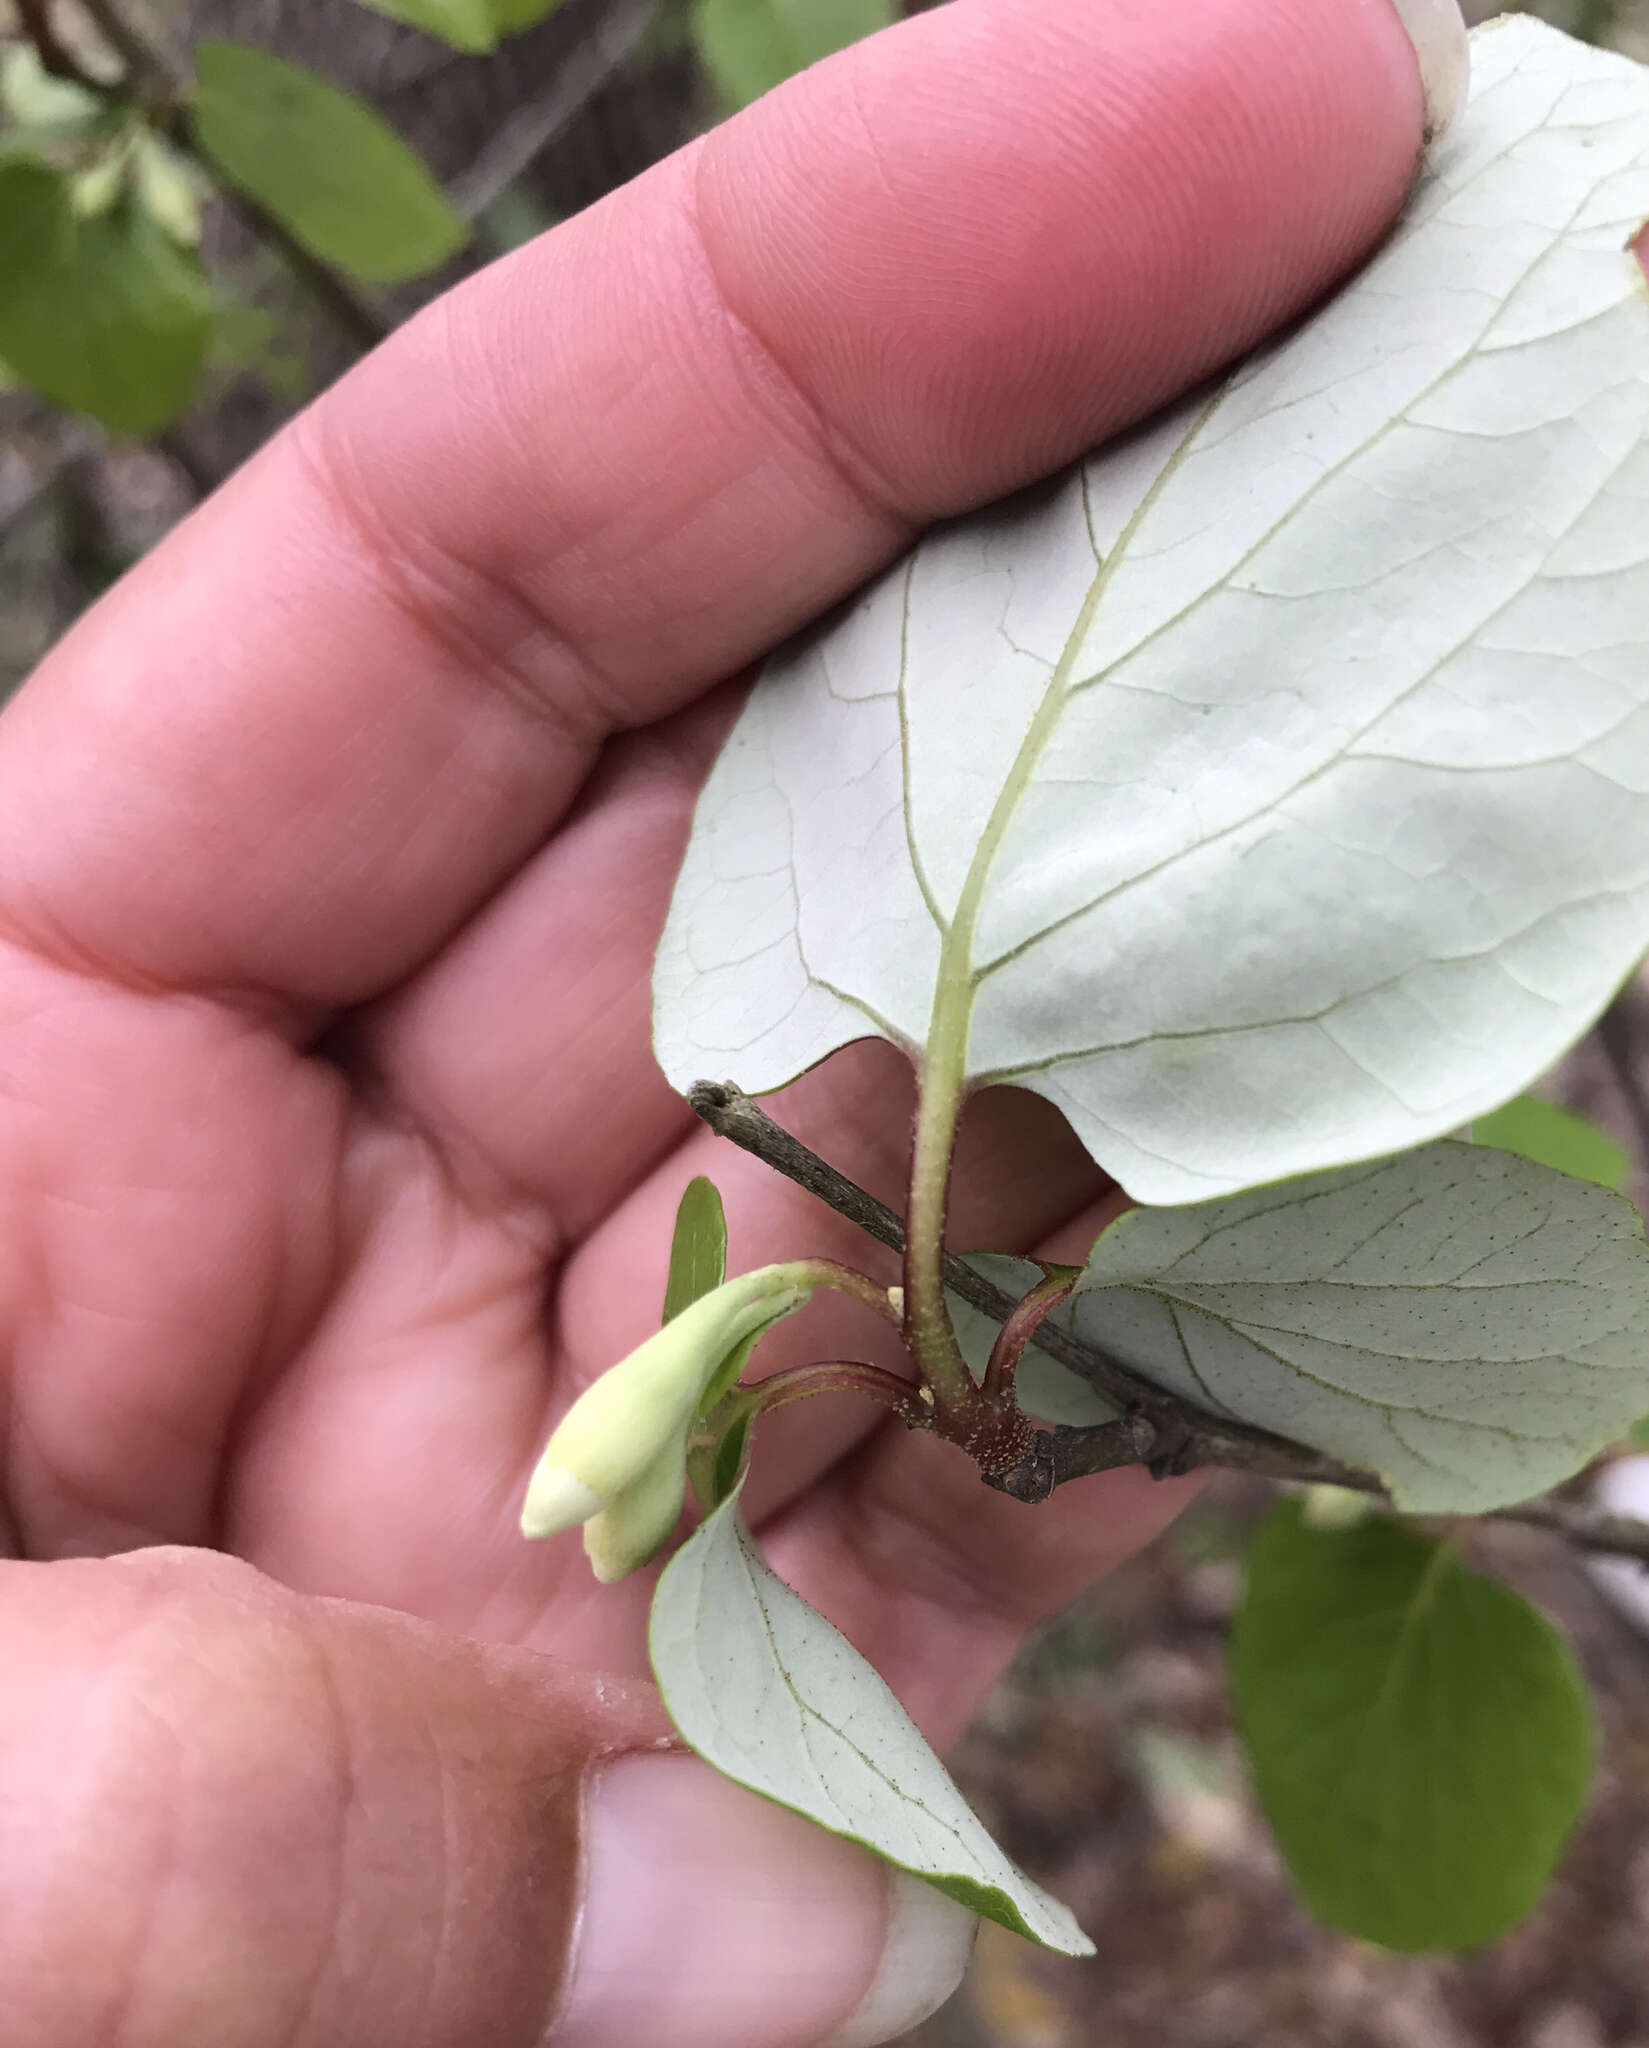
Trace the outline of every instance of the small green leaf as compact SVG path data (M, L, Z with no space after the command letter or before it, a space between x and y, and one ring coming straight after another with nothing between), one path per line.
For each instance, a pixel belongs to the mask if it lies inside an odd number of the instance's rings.
M665 1324L706 1293L721 1285L725 1277L727 1236L724 1211L718 1189L707 1177L699 1176L689 1183L677 1208L663 1312ZM734 1346L707 1385L696 1412L705 1419L737 1381L765 1329L756 1331ZM744 1418L733 1433L736 1443L724 1438L712 1458L714 1499L723 1499L734 1481L722 1482L723 1468L730 1457L735 1480L748 1430L748 1418Z
M676 1217L661 1321L668 1323L692 1303L722 1284L725 1278L727 1236L723 1206L717 1188L707 1177L699 1176L690 1181L680 1201Z
M1592 1121L1541 1098L1523 1094L1472 1123L1474 1142L1516 1153L1574 1177L1589 1180L1618 1193L1631 1166L1628 1153Z
M967 1907L1063 1954L1094 1953L1069 1912L1016 1869L995 1845L883 1680L837 1631L769 1570L744 1527L734 1498L717 1508L665 1568L654 1596L648 1640L653 1666L668 1712L685 1742L723 1774L935 1885Z
M362 0L374 11L411 26L467 54L488 53L496 46L497 34L489 0Z
M373 10L415 28L467 54L484 54L493 50L500 39L519 33L554 12L562 0L361 0Z
M1582 1808L1594 1768L1595 1736L1584 1684L1565 1645L1546 1622L1511 1589L1465 1570L1447 1546L1375 1517L1336 1533L1310 1527L1299 1501L1276 1508L1252 1546L1246 1597L1235 1621L1231 1649L1234 1699L1260 1799L1308 1906L1324 1922L1393 1949L1473 1948L1502 1934L1533 1907Z
M561 0L489 0L489 11L495 33L501 38L519 33L543 20L561 4Z
M733 108L743 106L806 67L897 20L897 9L887 0L698 0L693 19L693 34L699 57L721 97Z
M1644 1417L1634 1422L1626 1433L1627 1439L1635 1445L1649 1449L1649 1417Z
M220 174L279 221L310 253L368 283L397 283L435 269L463 246L469 232L423 163L369 106L314 74L249 46L215 41L198 44L194 120L200 147Z
M211 295L196 257L173 242L130 194L118 194L108 209L82 218L76 214L69 180L37 164L0 164L0 351L18 377L58 403L86 412L116 432L145 437L160 430L187 402L202 368L211 326Z

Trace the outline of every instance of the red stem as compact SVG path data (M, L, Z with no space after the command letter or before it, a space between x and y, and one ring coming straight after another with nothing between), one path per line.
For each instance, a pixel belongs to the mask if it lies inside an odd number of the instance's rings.
M759 1416L800 1399L831 1392L849 1392L867 1396L894 1411L909 1427L930 1428L934 1418L917 1387L886 1370L861 1361L819 1361L782 1370L739 1391L749 1398L753 1412Z
M1003 1407L1013 1403L1015 1378L1023 1350L1046 1315L1069 1296L1080 1273L1077 1269L1057 1268L1048 1273L1019 1300L1009 1318L1001 1325L988 1362L982 1385L983 1398L991 1407Z

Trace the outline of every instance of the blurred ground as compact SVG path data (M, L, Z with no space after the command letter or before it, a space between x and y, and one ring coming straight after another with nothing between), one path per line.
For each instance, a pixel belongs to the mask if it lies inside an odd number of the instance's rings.
M1491 1950L1469 1958L1400 1958L1313 1926L1296 1904L1247 1788L1226 1702L1223 1645L1247 1535L1272 1498L1265 1484L1223 1475L1177 1528L1043 1635L998 1687L952 1762L963 1789L1008 1850L1074 1908L1099 1953L1086 1963L1052 1957L989 1925L959 1999L906 2040L906 2048L1583 2048L1649 2048L1649 1646L1627 1631L1553 1541L1499 1526L1476 1534L1473 1563L1508 1578L1555 1620L1582 1657L1597 1692L1605 1758L1587 1816L1545 1901L1531 1920Z
M1043 1634L997 1688L954 1761L961 1784L1011 1852L1074 1907L1099 1948L1092 1962L1066 1963L987 1925L964 1994L905 2043L912 2048L1649 2048L1649 1647L1620 1625L1558 1545L1532 1532L1494 1528L1476 1538L1476 1560L1534 1597L1579 1650L1597 1690L1605 1757L1588 1816L1537 1915L1489 1953L1466 1959L1396 1958L1312 1926L1296 1906L1244 1782L1225 1697L1222 1638L1240 1589L1243 1546L1271 1497L1264 1484L1223 1477L1170 1535ZM279 422L301 391L341 367L336 338L301 331L271 375L230 364L163 448L119 448L21 395L0 393L0 693L14 684L81 608ZM544 30L469 68L340 0L197 0L193 18L305 57L373 94L456 183L477 169L501 131L554 110L555 87L627 0L571 0ZM482 249L572 210L678 143L709 114L667 20L606 71L518 169L508 219L494 217ZM1553 1080L1554 1091L1611 1126L1640 1160L1649 1159L1649 1006L1635 995ZM1553 0L1536 11L1649 59L1649 0ZM280 284L251 279L281 333Z

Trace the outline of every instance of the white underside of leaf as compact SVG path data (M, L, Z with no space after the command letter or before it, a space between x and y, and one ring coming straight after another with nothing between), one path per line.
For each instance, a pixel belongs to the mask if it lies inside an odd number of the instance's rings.
M1476 33L1472 104L1433 157L1397 233L1354 283L1311 322L1204 398L1035 493L937 531L844 615L771 662L705 791L657 965L658 1057L679 1087L704 1074L767 1090L869 1032L922 1046L942 968L973 988L969 1076L1023 1082L1058 1104L1091 1150L1139 1200L1178 1204L1426 1141L1514 1094L1583 1029L1649 942L1649 301L1629 242L1649 211L1649 72L1515 16Z
M947 1889L971 1888L965 1902L1064 1954L1091 1954L1093 1949L1066 1908L1025 1877L993 1842L883 1680L834 1628L769 1570L745 1530L734 1498L722 1504L669 1563L655 1594L649 1635L653 1665L671 1719L692 1748L726 1776L874 1850L890 1862Z
M1649 1251L1641 1218L1625 1199L1509 1153L1444 1141L1401 1157L1183 1209L1136 1209L1101 1235L1065 1317L1078 1335L1211 1414L1266 1428L1382 1477L1399 1506L1414 1512L1479 1512L1534 1496L1565 1479L1649 1409Z

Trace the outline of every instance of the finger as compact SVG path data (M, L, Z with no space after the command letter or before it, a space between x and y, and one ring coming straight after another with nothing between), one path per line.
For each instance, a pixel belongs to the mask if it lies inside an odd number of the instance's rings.
M55 2045L119 2039L124 2048L477 2048L626 2048L654 2039L682 2048L782 2048L881 2041L918 2020L953 1987L967 1954L972 1918L951 1902L675 1755L627 1755L662 1735L656 1696L518 1652L486 1651L380 1610L296 1598L244 1567L200 1552L150 1551L115 1560L0 1569L9 1672L0 1711L0 1990L8 2042Z
M1373 234L1401 188L1390 172L1414 138L1413 75L1367 68L1353 51L1372 10L1202 0L1164 24L1124 8L951 8L919 56L939 74L931 84L892 54L854 74L853 151L830 129L775 113L759 180L706 171L701 217L737 307L761 306L760 324L817 403L893 474L922 478L925 504L958 504L1050 463L1169 392L1278 313L1320 291L1349 254L1348 234ZM648 1056L647 967L702 775L732 713L720 703L638 735L589 787L570 824L374 1026L377 1052L397 1093L469 1165L540 1199L575 1233L681 1132L681 1115ZM1321 182L1342 196L1332 220L1301 200ZM975 66L967 95L947 91L953 61ZM828 278L839 301L822 308L809 294Z
M0 724L0 907L14 935L125 978L325 1006L357 1001L408 973L543 837L582 780L602 734L666 714L864 578L922 523L1039 474L1240 349L1321 290L1368 246L1400 203L1420 139L1421 98L1413 50L1386 0L1188 0L1173 9L1064 0L960 0L849 51L462 289L411 324L243 472L68 637Z

